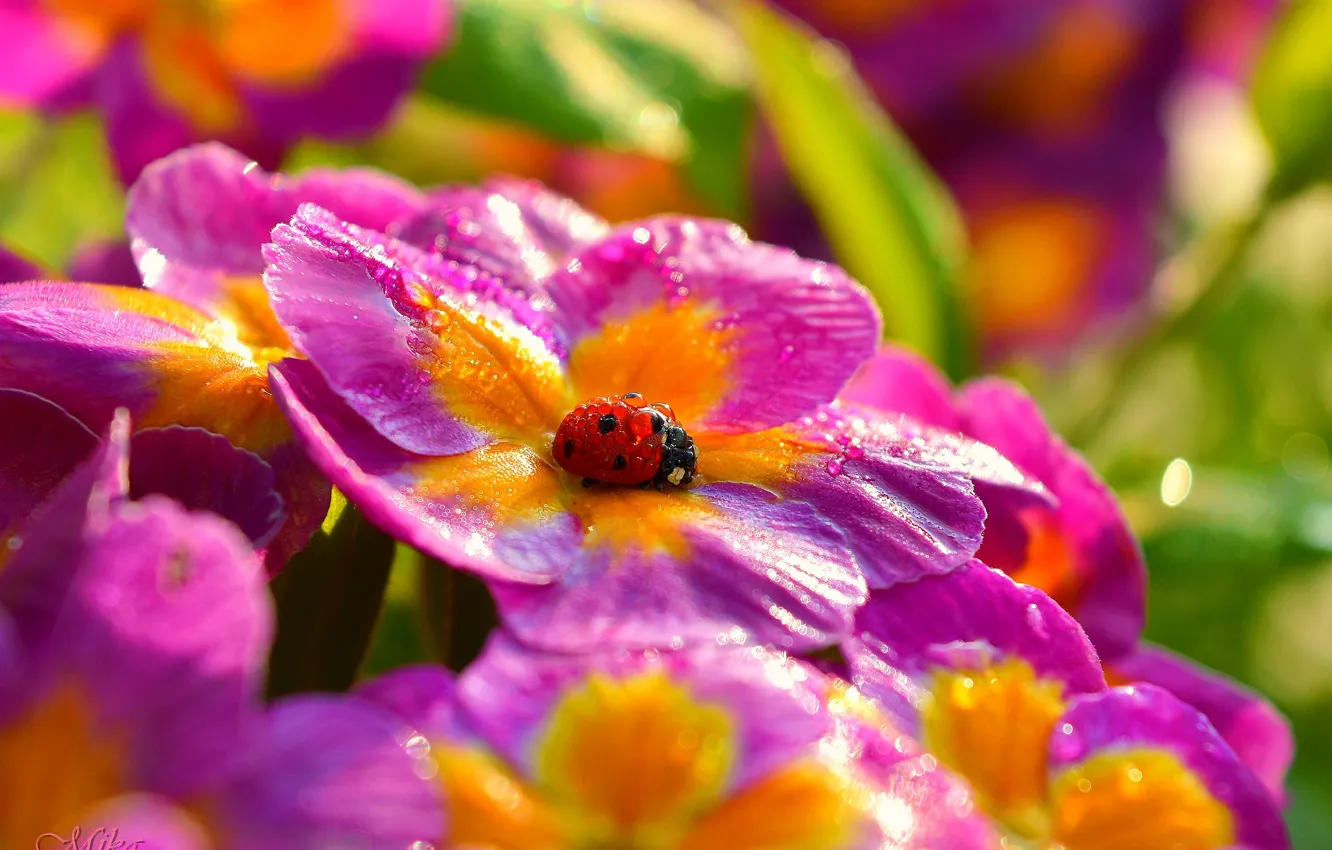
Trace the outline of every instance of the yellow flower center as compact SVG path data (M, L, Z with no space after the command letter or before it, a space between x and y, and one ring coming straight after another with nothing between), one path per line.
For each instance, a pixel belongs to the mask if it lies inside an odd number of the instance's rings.
M1051 777L1048 761L1049 746L1065 708L1059 683L1038 677L1029 664L1017 658L981 669L939 672L922 717L922 740L928 750L972 785L979 803L1007 833L1008 847L1036 850L1110 850L1127 846L1147 850L1207 850L1235 843L1232 814L1173 753L1149 747L1098 754Z
M703 702L661 673L646 673L620 680L596 674L560 699L534 746L534 779L530 784L517 779L496 759L474 749L442 747L434 753L451 810L448 844L506 850L798 850L831 850L843 846L859 820L845 782L817 764L800 761L728 794L737 751L734 722L722 706Z

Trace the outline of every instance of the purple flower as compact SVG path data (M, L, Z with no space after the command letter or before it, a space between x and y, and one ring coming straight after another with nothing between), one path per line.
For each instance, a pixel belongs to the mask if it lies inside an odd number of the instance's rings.
M134 0L109 3L74 0L54 4L28 0L4 0L0 14L0 100L52 110L92 104L104 114L115 163L127 183L149 162L193 141L216 137L227 140L272 164L303 135L342 139L369 133L386 119L400 95L410 88L416 67L449 38L452 10L447 0L391 0L387 2L316 0L229 4L214 8Z
M1074 850L1138 846L1237 847L1280 850L1290 845L1273 797L1200 712L1152 684L1107 689L1095 651L1076 622L1045 595L977 562L949 573L875 592L857 617L857 636L844 644L854 683L867 695L878 700L924 748L970 784L977 801L1003 832L1037 846L1059 846Z
M262 283L262 247L274 225L289 218L302 201L317 201L351 220L382 229L424 204L424 196L406 184L379 173L313 171L294 179L268 174L235 152L214 143L179 152L147 168L128 194L127 225L131 249L143 275L145 290L64 283L26 283L0 287L0 375L0 386L27 390L57 402L91 429L103 430L117 406L130 408L135 428L181 425L206 429L259 456L273 466L289 520L268 553L271 571L302 547L328 511L329 486L292 441L290 429L268 390L267 363L295 354L270 309Z
M0 845L26 847L38 836L119 828L126 843L139 839L158 847L317 848L363 841L366 846L404 846L435 829L441 817L438 794L417 776L417 761L400 746L401 724L361 702L320 696L291 698L264 709L258 700L274 619L261 565L235 527L207 513L192 513L160 494L132 500L129 428L120 414L90 460L70 473L7 539L0 582ZM76 434L77 422L12 393L5 396L7 412ZM5 492L5 522L17 505L12 492ZM47 464L50 478L66 458Z
M1161 686L1206 715L1223 737L1279 798L1293 747L1289 726L1268 702L1234 682L1141 642L1145 613L1146 570L1140 548L1113 494L1082 456L1051 431L1035 403L1017 385L995 378L981 378L954 391L934 367L911 353L886 346L850 382L843 397L870 406L902 412L922 422L964 433L997 449L1029 475L1043 482L1059 501L1058 508L1041 505L1015 505L1002 494L981 491L988 511L986 537L978 556L1018 580L1042 590L1079 621L1116 684L1140 682Z
M1134 648L1144 625L1146 574L1142 554L1114 495L1085 460L1050 429L1038 407L1018 386L999 378L981 378L954 391L940 371L915 354L893 346L884 346L855 376L843 393L844 398L873 408L900 413L942 429L960 432L995 447L1027 474L1042 482L1058 500L1058 506L1013 504L1001 496L985 501L988 514L985 541L979 555L986 563L1044 591L1078 619L1103 658L1113 660Z
M534 654L501 634L456 682L440 667L404 667L363 686L359 694L398 713L421 734L407 746L431 757L447 802L448 823L434 839L439 846L481 846L514 850L556 850L589 846L686 847L696 850L796 847L820 850L946 846L954 849L992 847L995 838L971 807L962 786L930 759L894 745L900 737L884 718L869 715L869 702L776 652L709 646L698 650L558 656Z
M717 221L657 218L612 228L537 184L507 183L435 193L429 208L396 228L401 240L351 225L310 204L274 233L265 277L275 312L305 360L275 365L272 385L312 458L343 492L382 528L439 559L489 578L506 622L522 640L567 650L609 642L641 646L751 639L788 648L825 645L844 633L867 587L951 569L974 553L984 519L972 480L1038 503L1045 493L989 448L959 437L881 421L832 400L880 337L880 318L866 293L838 269L747 238L737 226ZM552 437L565 415L586 399L632 391L672 407L700 453L694 485L657 490L582 484L552 456Z

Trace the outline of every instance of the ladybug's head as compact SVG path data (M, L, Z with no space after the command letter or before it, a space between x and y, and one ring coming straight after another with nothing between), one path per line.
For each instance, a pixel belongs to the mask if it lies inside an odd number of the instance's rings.
M661 465L654 482L659 490L665 481L680 487L690 483L696 475L698 455L694 441L678 423L672 422L665 427Z

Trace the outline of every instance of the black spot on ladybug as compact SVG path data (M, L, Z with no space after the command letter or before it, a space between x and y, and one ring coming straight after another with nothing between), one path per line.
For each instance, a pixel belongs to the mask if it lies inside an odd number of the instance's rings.
M621 398L626 399L640 399L643 397L640 393L634 392L630 392L622 395Z
M563 451L565 458L570 458L573 456L575 449L575 440L569 439L563 443Z
M601 416L598 422L598 428L601 434L607 434L616 428L618 424L617 418L612 414L606 414Z
M627 467L627 458L623 455L617 455L614 459L613 464L613 468L617 470L623 469Z

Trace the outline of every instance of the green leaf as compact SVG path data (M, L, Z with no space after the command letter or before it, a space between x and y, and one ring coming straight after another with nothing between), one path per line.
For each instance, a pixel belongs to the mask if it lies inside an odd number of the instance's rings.
M755 83L762 112L772 127L790 174L816 215L840 264L872 291L885 313L888 334L936 361L957 378L966 371L969 346L954 285L965 251L961 218L948 193L869 94L840 49L760 3L744 0L734 6L734 17L755 61Z
M88 243L125 238L123 227L124 194L114 173L100 124L94 115L84 114L46 122L25 113L0 112L0 243L52 269L61 269L79 247Z
M739 217L744 213L745 183L744 153L750 112L744 51L721 20L688 0L637 0L633 2L598 4L541 0L465 0L459 3L459 32L454 45L425 71L422 90L442 100L482 114L512 119L564 142L590 144L637 152L682 165L697 190L727 213Z
M1332 0L1300 0L1291 5L1273 30L1255 73L1251 94L1255 113L1273 151L1274 169L1269 192L1276 199L1287 197L1314 183L1332 179L1332 61Z
M315 534L306 549L294 556L270 585L276 601L277 631L269 662L268 694L271 698L299 691L343 691L351 686L366 657L381 611L396 547L392 538L375 528L335 491L334 505L324 526Z

